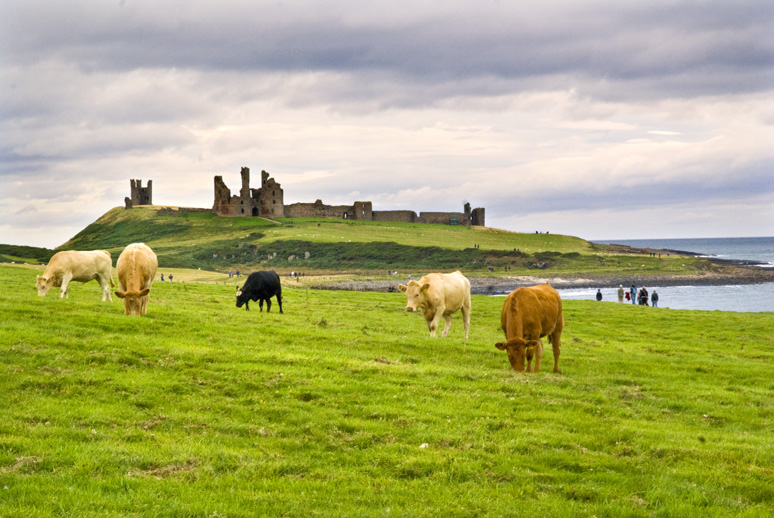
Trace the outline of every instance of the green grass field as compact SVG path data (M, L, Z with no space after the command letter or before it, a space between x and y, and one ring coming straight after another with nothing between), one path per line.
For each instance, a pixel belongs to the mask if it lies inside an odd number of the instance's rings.
M154 283L147 317L124 317L122 302L101 303L97 283L71 284L69 301L35 295L35 269L0 265L0 508L0 517L78 516L242 517L263 516L490 516L704 517L771 516L774 503L774 335L774 313L749 314L671 310L588 301L566 301L561 373L514 373L494 342L500 340L499 315L503 298L474 297L470 339L463 342L460 315L455 315L450 337L430 339L421 316L404 312L404 295L285 289L283 315L234 308L234 289L215 274L175 274L176 279L201 277L209 282ZM543 365L553 363L549 347Z

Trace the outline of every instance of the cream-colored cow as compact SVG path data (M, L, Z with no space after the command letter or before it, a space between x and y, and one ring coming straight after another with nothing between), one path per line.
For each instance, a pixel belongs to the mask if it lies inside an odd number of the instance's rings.
M112 273L112 260L109 252L102 250L97 251L64 251L54 254L48 264L43 274L36 277L36 285L39 296L45 296L52 286L61 287L60 298L69 298L68 286L71 281L86 282L96 279L102 289L102 301L112 301L110 290L113 286Z
M406 294L407 298L406 310L410 312L422 309L431 337L435 337L437 328L442 317L445 321L442 336L446 337L452 325L451 314L461 309L463 318L465 339L467 339L470 325L471 301L469 280L458 271L448 274L436 273L427 274L417 281L409 281L408 285L399 285L400 290Z
M115 292L116 296L124 300L125 310L125 315L145 315L147 311L147 305L150 291L158 266L157 256L145 243L134 243L127 246L119 257L116 266L118 278L119 291Z

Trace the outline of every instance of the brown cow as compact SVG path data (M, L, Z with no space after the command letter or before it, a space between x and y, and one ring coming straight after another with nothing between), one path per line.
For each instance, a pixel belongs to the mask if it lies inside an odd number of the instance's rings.
M553 347L554 363L554 372L559 372L558 365L561 346L560 338L564 324L561 299L557 291L548 284L548 282L537 286L517 288L506 297L501 314L501 325L507 340L494 345L500 350L506 350L512 369L524 372L524 360L526 355L527 363L527 371L531 373L531 364L533 356L535 357L535 372L539 371L543 348L540 338L546 336Z
M126 315L145 315L147 310L148 295L158 267L157 255L144 243L134 243L127 246L119 257L116 266L118 278L119 290L114 293L124 301Z
M449 274L437 273L427 274L417 281L412 280L406 285L399 285L400 290L406 294L407 298L406 310L410 312L422 309L431 337L435 337L437 327L443 317L445 321L442 336L446 337L452 324L451 313L461 310L463 318L464 332L465 339L467 339L470 325L471 302L470 291L470 281L458 271Z

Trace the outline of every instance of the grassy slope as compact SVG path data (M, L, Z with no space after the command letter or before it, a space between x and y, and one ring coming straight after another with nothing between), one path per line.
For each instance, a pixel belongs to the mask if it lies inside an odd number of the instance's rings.
M522 234L487 228L314 219L283 220L279 223L257 218L220 218L208 213L158 217L155 210L146 208L127 210L117 208L110 211L60 248L65 249L109 249L115 259L125 245L134 241L144 241L156 251L162 264L171 267L197 267L214 270L272 268L282 271L299 270L408 270L461 269L467 272L485 272L490 265L504 273L504 266L510 266L512 275L534 274L539 266L547 266L553 274L606 273L645 275L656 273L691 273L712 270L714 266L701 259L671 256L655 257L611 254L606 247L594 245L576 237L545 234ZM304 257L308 251L310 259L289 261L290 256ZM268 254L276 254L276 258L267 261Z
M774 389L772 377L774 315L662 310L610 303L567 301L561 374L514 374L493 344L499 337L500 298L474 297L471 337L463 343L458 315L448 339L430 339L419 316L403 312L403 295L285 289L285 315L236 310L230 285L156 282L146 318L124 317L120 302L100 303L97 284L73 284L70 300L35 296L34 269L0 266L0 305L5 313L0 326L0 516L333 516L767 516L772 502Z

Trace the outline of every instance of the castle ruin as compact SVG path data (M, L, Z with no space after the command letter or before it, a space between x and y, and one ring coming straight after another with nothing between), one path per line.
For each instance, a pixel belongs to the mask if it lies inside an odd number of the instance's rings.
M152 205L152 180L148 180L147 187L142 187L142 180L138 179L130 179L130 197L125 197L125 208L129 209L136 205Z
M284 204L284 192L279 184L265 171L261 172L261 188L252 190L249 186L250 178L250 169L244 166L241 170L242 185L239 195L232 195L230 190L223 181L222 176L214 176L215 196L213 211L220 216L233 217L247 217L256 216L270 218L298 218L305 217L328 218L368 221L418 223L427 223L453 225L468 225L485 226L485 208L472 209L469 203L465 204L463 212L416 212L409 210L374 211L370 201L357 201L350 205L326 205L319 199L312 203L304 203Z
M319 199L312 203L302 203L284 204L284 192L280 185L265 171L261 171L261 187L257 189L250 188L250 170L246 167L241 167L241 187L238 194L233 195L220 176L214 176L214 200L212 212L223 217L299 218L303 217L324 218L364 221L420 223L471 226L485 226L485 208L473 208L466 202L462 212L416 212L409 210L374 211L370 201L357 201L350 205L326 205ZM147 188L141 188L141 180L131 180L131 198L125 198L127 210L135 205L152 205L151 181L149 179ZM186 209L186 211L196 211L208 209Z
M250 172L248 167L242 167L241 172L242 185L238 195L232 195L230 190L223 181L221 176L214 176L214 202L212 210L220 216L229 217L250 217L255 216L273 219L273 218L284 217L284 194L280 185L264 170L261 174L261 187L257 189L249 188L250 178Z

